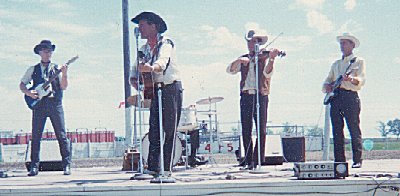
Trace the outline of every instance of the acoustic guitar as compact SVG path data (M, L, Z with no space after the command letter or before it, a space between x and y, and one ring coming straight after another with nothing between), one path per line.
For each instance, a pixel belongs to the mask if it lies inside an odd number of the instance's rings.
M37 93L38 97L39 98L35 99L29 96L25 95L24 98L27 105L31 110L37 109L37 107L40 102L44 97L48 96L51 92L50 84L56 79L61 72L61 69L56 69L54 74L48 80L43 83L36 84L27 90L35 90ZM68 60L66 64L67 66L75 61L79 58L78 55Z

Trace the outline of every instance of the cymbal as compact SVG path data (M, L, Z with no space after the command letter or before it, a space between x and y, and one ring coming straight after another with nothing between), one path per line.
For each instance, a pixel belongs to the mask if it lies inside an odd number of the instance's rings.
M218 113L214 111L213 111L198 111L198 114L205 115L214 115Z
M211 97L207 98L201 99L200 100L196 102L196 104L203 105L214 103L222 101L225 98L221 97Z

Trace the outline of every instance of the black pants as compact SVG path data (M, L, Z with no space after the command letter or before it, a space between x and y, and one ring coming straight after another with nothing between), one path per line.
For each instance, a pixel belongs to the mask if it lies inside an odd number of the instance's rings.
M341 89L337 89L337 93L335 97L331 103L331 109L330 113L333 132L334 146L334 156L336 162L346 162L345 152L345 148L344 125L344 118L345 120L351 136L353 159L354 162L360 162L362 155L362 136L360 128L360 119L359 117L361 108L360 107L360 100L358 96L357 92Z
M49 117L53 127L59 146L62 159L62 164L65 168L65 166L71 163L71 154L70 143L66 135L63 107L61 101L58 101L54 98L44 98L40 103L39 109L33 110L32 125L32 131L31 154L31 159L32 167L39 167L39 163L40 161L39 157L40 151L40 146L42 135L47 118Z
M250 164L253 162L258 165L258 146L257 139L253 152L252 131L253 119L257 123L257 109L256 107L257 99L256 95L251 94L241 93L240 105L241 115L242 134L245 154L245 160L244 160L246 164ZM267 119L268 101L268 96L260 95L259 101L260 105L260 156L262 164L265 159L265 150L266 128Z
M165 140L163 148L164 156L164 171L171 171L172 165L172 153L174 148L175 140L176 129L179 122L181 112L182 104L182 99L183 95L181 82L178 81L168 85L161 87L162 95L162 99L163 129L165 134L164 137ZM148 169L154 171L159 171L160 147L160 140L159 117L158 90L159 89L155 88L154 97L151 102L150 115L150 120L149 141L150 143L149 148L148 165Z
M199 129L197 129L190 131L190 137L191 147L191 151L189 159L189 163L195 163L196 160L195 160L197 152L197 148L198 149L200 145L199 138Z

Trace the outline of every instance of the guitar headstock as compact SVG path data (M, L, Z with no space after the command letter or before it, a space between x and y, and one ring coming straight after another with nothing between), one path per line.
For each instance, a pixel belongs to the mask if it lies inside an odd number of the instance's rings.
M66 65L68 65L76 61L79 57L77 54L76 56L71 58L71 59L67 61Z

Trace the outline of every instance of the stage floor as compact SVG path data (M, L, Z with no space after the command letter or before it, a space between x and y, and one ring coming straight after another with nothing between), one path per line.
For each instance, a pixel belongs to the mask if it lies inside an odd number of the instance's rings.
M350 177L343 179L317 180L297 180L292 169L294 163L286 163L276 166L265 166L261 168L269 173L261 174L252 174L247 171L243 171L231 164L206 165L186 170L182 166L176 167L172 177L176 178L176 183L153 184L148 180L138 181L129 179L135 174L131 172L121 171L121 167L72 168L72 175L64 176L62 171L52 171L40 172L38 176L28 178L26 170L8 171L8 178L0 178L0 195L143 195L253 195L257 194L280 195L326 195L330 194L365 195L399 195L400 181L400 159L384 160L365 160L362 169L355 169L349 168Z

